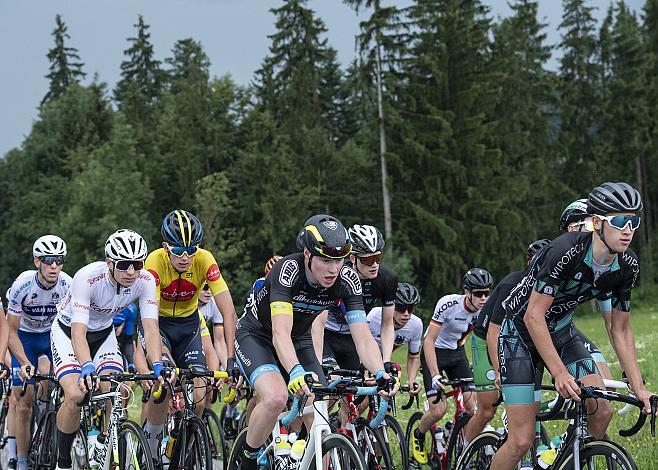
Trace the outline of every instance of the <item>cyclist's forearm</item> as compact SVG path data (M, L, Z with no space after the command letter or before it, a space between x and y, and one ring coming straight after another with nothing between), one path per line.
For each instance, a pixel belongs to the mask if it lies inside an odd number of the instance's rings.
M499 371L498 345L501 328L502 326L491 323L489 325L486 339L488 352L494 371Z
M10 314L6 319L2 319L6 322L6 328L3 328L3 334L4 338L0 338L0 352L2 352L2 345L4 339L4 351L6 352L7 346L11 352L22 366L27 364L29 362L25 354L23 346L18 334L18 330L20 322L20 317ZM4 353L2 357L4 360Z
M148 358L151 364L162 361L162 343L157 320L153 319L143 319L142 322L146 344L146 350Z
M637 356L635 344L635 339L630 322L630 314L627 312L617 312L613 312L611 332L614 339L615 350L619 359L622 370L624 370L634 391L645 389L637 361Z
M237 321L237 317L231 295L229 290L225 290L214 297L218 307L223 316L224 324L224 333L227 350L227 354L229 358L235 358L235 337Z
M300 364L289 332L281 332L273 331L273 343L277 356L286 372L290 372L295 365Z
M382 312L382 317L380 331L381 344L382 358L384 362L388 362L391 360L391 356L393 349L395 337L394 323L393 320L394 310L392 306L388 307L383 307Z
M416 377L420 366L420 357L418 354L414 355L409 354L407 360L407 366L408 384L410 385L416 381Z
M3 362L5 357L9 339L9 328L6 319L0 309L0 314L1 318L0 319L0 363Z
M436 354L434 346L434 342L436 339L436 335L432 338L430 334L432 330L430 326L428 334L425 338L423 344L423 348L422 352L424 356L427 367L432 377L439 374Z
M214 343L215 349L219 357L220 362L223 367L226 368L228 355L224 334L224 327L220 325L214 325Z

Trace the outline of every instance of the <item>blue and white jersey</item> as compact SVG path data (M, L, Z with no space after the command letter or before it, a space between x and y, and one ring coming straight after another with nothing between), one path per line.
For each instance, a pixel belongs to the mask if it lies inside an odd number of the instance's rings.
M21 316L19 330L31 333L41 333L49 331L57 313L57 305L64 298L72 283L71 277L64 272L60 272L57 282L48 289L38 281L38 270L29 270L20 274L12 284L7 302L7 315Z

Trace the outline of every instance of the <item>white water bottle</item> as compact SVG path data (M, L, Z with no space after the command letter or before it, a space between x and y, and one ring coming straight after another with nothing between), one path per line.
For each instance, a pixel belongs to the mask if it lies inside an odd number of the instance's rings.
M439 426L437 426L434 435L436 443L436 450L438 454L443 454L445 451L445 440L444 435L443 428Z
M100 467L103 462L105 456L106 448L105 444L107 439L107 434L101 433L97 435L93 450L90 455L89 463L90 467Z

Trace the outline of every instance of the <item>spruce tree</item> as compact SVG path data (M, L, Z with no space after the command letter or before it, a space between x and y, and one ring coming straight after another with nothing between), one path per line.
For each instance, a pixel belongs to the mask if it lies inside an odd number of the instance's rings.
M68 86L73 83L77 83L87 75L82 70L83 64L80 59L77 49L66 45L66 43L70 38L67 27L59 14L56 17L56 26L52 34L55 43L54 47L49 50L47 56L50 63L49 72L46 76L49 80L49 89L41 103L42 105L51 100L61 95Z

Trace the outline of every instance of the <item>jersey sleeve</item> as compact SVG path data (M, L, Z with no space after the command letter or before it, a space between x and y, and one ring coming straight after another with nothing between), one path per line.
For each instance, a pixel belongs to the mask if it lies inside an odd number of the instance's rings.
M338 296L342 301L341 305L344 310L345 317L348 324L368 322L364 307L362 297L362 286L357 273L351 268L347 266L342 266L339 277L340 285L340 292Z
M440 298L436 305L434 311L431 321L433 324L441 326L447 319L447 313L449 310L449 306L446 304L449 302L449 298L447 296Z
M409 341L408 348L408 353L411 355L417 355L420 353L423 330L423 326L422 321L419 317L411 317L411 321L413 321L413 330Z
M490 298L485 305L485 309L490 301L494 300L491 306L491 312L490 323L501 326L506 314L506 312L503 303L510 294L516 284L511 282L500 285L498 289L494 289L498 291L495 299Z
M156 292L156 283L154 278L150 272L142 270L138 276L138 280L141 281L141 288L139 292L139 304L141 316L142 319L158 319L158 310Z
M147 256L144 267L153 277L155 281L155 293L156 299L160 300L160 287L161 281L160 276L158 270L159 270L158 255L158 249Z
M631 311L631 292L637 281L640 270L639 262L634 253L630 249L626 252L621 254L622 262L626 273L624 280L618 288L614 290L611 300L611 305L612 309L620 311L629 312Z
M89 313L91 302L91 286L93 285L88 282L88 278L84 274L84 272L79 272L74 276L70 292L70 309L71 323L81 323L88 326L89 324Z
M270 284L270 312L272 317L276 315L293 315L293 286L296 285L303 270L295 259L286 259L282 262L277 262L266 278L265 282Z
M214 256L209 252L205 252L204 266L203 267L205 274L205 278L210 288L210 290L213 296L228 290L228 287L222 275Z
M367 315L367 319L369 328L374 338L379 335L381 327L381 316L382 312L380 307L374 307Z
M31 282L21 278L22 276L14 281L9 291L10 295L7 301L7 314L15 316L21 316L23 312L22 309L22 299L24 295L25 290L27 290Z
M583 241L579 241L575 244L569 241L572 239L567 234L558 238L541 251L541 255L535 259L529 271L536 273L536 281L534 285L534 290L541 294L554 297L558 286L567 279L574 263L578 263L579 254L586 249L586 245Z
M389 268L384 285L383 293L381 301L382 301L382 306L391 306L395 304L395 300L396 296L398 280L397 273Z

